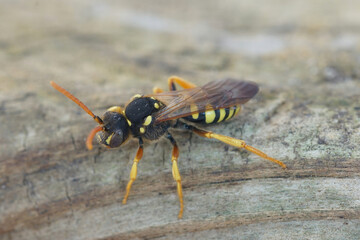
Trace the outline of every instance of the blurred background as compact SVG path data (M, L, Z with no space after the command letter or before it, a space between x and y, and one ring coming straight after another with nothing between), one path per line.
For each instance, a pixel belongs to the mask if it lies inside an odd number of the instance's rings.
M360 170L359 132L360 38L360 2L347 0L291 1L278 0L258 1L243 0L201 1L78 0L70 1L0 0L0 163L0 239L88 239L171 238L188 239L192 238L275 239L301 238L316 239L356 239L360 234L359 174ZM155 85L167 89L167 78L176 75L200 85L219 78L231 77L256 81L262 90L244 109L243 115L234 121L207 128L214 131L243 139L286 163L290 170L284 171L248 153L185 133L175 136L181 149L179 166L183 175L185 202L184 220L176 220L178 208L176 189L171 176L170 160L171 146L164 140L147 147L129 203L124 207L121 202L137 143L132 142L120 149L111 151L98 147L92 152L85 151L84 140L94 125L90 117L75 105L50 87L49 80L55 81L81 99L91 110L100 115L110 106L124 104L136 93L150 93Z

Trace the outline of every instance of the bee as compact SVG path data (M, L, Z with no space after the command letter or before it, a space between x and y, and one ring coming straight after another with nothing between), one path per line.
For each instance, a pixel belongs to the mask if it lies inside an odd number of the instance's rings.
M132 137L138 139L139 145L130 173L130 179L127 185L125 195L122 203L126 204L130 191L131 187L137 176L137 167L143 155L143 140L156 140L164 136L169 140L173 147L172 154L172 174L177 186L177 190L180 206L178 218L182 218L184 206L181 178L178 166L179 149L175 140L168 130L171 128L184 129L189 130L200 136L212 139L216 139L226 144L239 148L243 148L265 159L273 162L285 169L286 165L282 162L267 155L261 151L249 145L243 140L234 138L203 130L195 126L198 124L208 124L219 123L230 119L239 114L242 104L246 103L258 93L259 89L258 85L253 82L230 79L224 79L210 82L201 87L196 86L196 85L181 78L173 76L168 79L169 91L165 92L159 88L153 88L153 94L145 95L135 95L124 108L117 106L110 107L101 118L95 115L78 99L70 93L52 81L50 83L54 88L76 103L96 121L99 125L92 130L88 136L86 143L87 148L91 151L93 138L97 135L99 142L109 148L114 148L119 147ZM177 90L175 83L184 89Z

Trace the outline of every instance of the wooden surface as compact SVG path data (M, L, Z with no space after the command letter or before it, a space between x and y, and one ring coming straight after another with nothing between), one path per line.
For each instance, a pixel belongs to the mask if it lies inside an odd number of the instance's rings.
M69 1L9 1L0 1L0 239L208 239L358 239L360 235L360 156L359 143L360 27L359 2L318 0L314 3L300 1L222 1L133 1ZM70 91L100 116L109 106L126 103L134 93L149 93L154 85L166 88L166 78L172 75L178 75L200 85L212 80L227 77L243 78L258 82L262 91L246 105L241 116L231 121L207 129L246 140L250 144L285 162L289 166L286 171L256 156L186 132L173 132L181 150L179 164L183 180L185 208L183 220L177 220L178 204L175 184L171 175L171 145L165 140L145 145L144 156L127 205L121 203L137 143L131 142L117 150L108 150L98 145L91 152L85 149L85 139L89 131L96 125L88 115L50 87L49 81L54 80Z

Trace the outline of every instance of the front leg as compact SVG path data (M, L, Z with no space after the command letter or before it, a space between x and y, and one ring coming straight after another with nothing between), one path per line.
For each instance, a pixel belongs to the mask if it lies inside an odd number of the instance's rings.
M143 155L143 141L140 137L139 140L139 147L136 155L133 161L133 163L130 174L130 179L127 185L126 189L126 193L123 199L122 203L125 204L126 204L130 191L132 184L136 179L137 173L137 165L141 159Z

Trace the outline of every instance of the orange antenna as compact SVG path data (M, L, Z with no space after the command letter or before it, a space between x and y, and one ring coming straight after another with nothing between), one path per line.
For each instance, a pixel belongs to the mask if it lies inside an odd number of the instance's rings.
M92 150L93 146L92 145L93 138L95 137L96 133L104 129L100 126L98 126L96 127L92 130L88 136L86 141L86 145L88 149L88 150Z
M77 98L70 93L66 90L52 81L50 81L51 86L64 95L70 99L78 105L86 112L91 116L92 116L95 121L100 124L103 124L103 122L100 117L97 116L93 114L93 112L88 109L88 107Z

